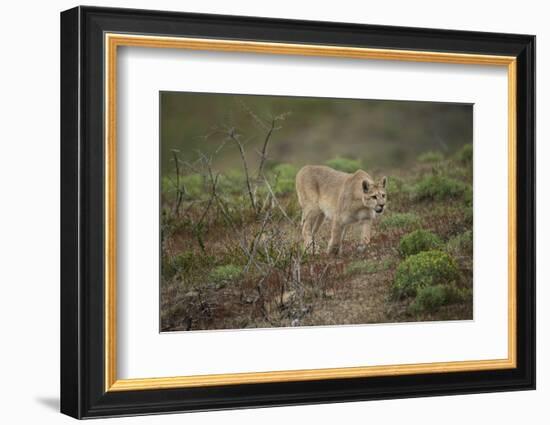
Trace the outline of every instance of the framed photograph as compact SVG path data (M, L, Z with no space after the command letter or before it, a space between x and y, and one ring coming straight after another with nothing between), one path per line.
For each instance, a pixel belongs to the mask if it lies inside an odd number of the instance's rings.
M62 194L61 361L61 412L80 418L535 389L535 36L86 7L78 7L61 13L61 190Z

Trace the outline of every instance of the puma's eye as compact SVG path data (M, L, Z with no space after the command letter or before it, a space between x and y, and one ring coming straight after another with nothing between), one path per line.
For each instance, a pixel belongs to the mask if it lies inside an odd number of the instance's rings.
M382 197L385 198L386 196L386 194L382 194Z
M370 197L373 199L377 199L377 197L378 196L374 195Z

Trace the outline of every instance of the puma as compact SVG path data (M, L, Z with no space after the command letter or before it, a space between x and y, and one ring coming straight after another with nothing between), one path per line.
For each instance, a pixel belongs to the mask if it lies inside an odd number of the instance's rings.
M388 178L384 177L376 181L365 171L359 170L352 174L335 170L327 166L306 165L296 175L296 189L300 206L302 210L302 236L305 249L313 246L315 234L325 219L331 220L331 234L327 250L328 254L338 254L348 226L354 223L362 223L362 242L365 246L370 242L373 219L383 213L387 202L386 186Z

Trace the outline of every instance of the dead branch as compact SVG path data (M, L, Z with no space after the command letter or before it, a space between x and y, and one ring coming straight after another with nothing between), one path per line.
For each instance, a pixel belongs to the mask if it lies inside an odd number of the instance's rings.
M257 175L259 179L261 175L262 175L265 162L267 158L267 149L268 143L275 128L276 118L271 119L271 126L270 126L264 139L264 141L261 152L260 153L261 156Z
M268 211L265 216L261 227L259 231L255 236L252 243L252 247L250 250L250 257L248 262L244 268L244 271L247 272L251 263L254 259L256 254L258 245L269 221L271 217L271 215L270 211Z
M235 129L231 128L227 133L229 138L235 142L239 150L244 171L245 175L247 189L251 204L252 209L256 212L256 207L255 200L253 194L247 162L245 156L243 145L240 141Z
M179 212L185 191L185 188L182 184L180 187L180 172L178 155L177 155L179 151L173 148L172 152L176 170L176 202L174 212L179 217Z
M264 174L262 176L265 184L270 194L272 199L285 218L294 226L295 222L289 217L283 207L282 207L274 193L272 188Z
M261 118L254 112L241 100L237 102L246 113L264 130L268 130L269 126L265 124L264 119Z

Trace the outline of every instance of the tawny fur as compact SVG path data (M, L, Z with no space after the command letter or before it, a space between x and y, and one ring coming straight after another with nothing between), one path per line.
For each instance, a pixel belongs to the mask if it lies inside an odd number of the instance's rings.
M320 166L306 165L298 172L296 178L296 187L299 203L302 209L302 235L305 248L315 247L315 234L325 219L330 220L331 226L331 235L327 252L333 254L339 254L347 227L354 223L362 223L362 244L367 245L370 241L372 223L376 216L382 214L386 203L386 176L375 182L370 175L363 170L359 170L352 174L338 171L326 166Z

